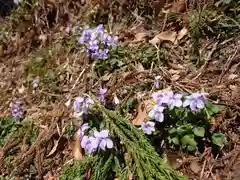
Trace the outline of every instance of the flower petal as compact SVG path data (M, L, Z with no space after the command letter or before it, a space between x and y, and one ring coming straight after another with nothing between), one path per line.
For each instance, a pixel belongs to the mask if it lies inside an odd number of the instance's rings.
M89 137L87 136L83 136L81 142L81 147L85 149L89 141Z
M148 113L149 118L154 119L155 118L155 114L156 114L154 109L152 109L149 113L149 115Z
M89 136L89 140L92 148L97 148L99 144L99 139L98 138L90 137Z
M156 121L161 122L163 122L164 118L164 117L163 113L158 113L156 117Z
M183 107L186 107L190 105L190 100L186 99L183 104Z
M103 139L104 138L108 137L109 131L110 130L104 130L100 131L100 135Z
M109 138L104 139L106 140L107 144L107 148L111 149L112 147L113 149L113 141Z
M100 94L105 94L106 93L108 89L106 88L100 88Z
M94 101L90 98L86 98L85 101L87 104L94 104Z
M105 150L107 143L105 139L102 139L100 142L99 146L101 149L105 151Z
M202 109L204 108L204 101L200 99L197 99L196 104L197 108Z
M89 125L88 123L84 123L81 127L81 131L83 132L91 127Z
M197 106L196 101L190 101L190 109L194 111L196 110L196 104Z
M177 99L176 101L175 99L175 106L177 107L181 107L182 105L182 100L181 99Z

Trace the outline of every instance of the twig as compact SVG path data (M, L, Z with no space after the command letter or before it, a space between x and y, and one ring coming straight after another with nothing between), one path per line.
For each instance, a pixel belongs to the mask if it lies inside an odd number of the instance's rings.
M79 80L82 76L86 69L87 68L84 68L81 73L80 73L73 86L70 91L71 92L76 86L79 81Z
M209 53L203 65L200 69L199 75L198 73L197 76L196 76L192 79L195 80L200 76L201 76L201 75L204 71L204 70L207 66L210 60L212 55L217 48L218 42L218 40L213 46L211 51Z
M201 169L200 179L202 179L204 172L207 160L205 160L203 166L202 171Z
M227 62L226 62L222 71L219 77L217 84L219 84L220 83L223 76L229 68L229 67L231 63L238 51L239 47L236 47L236 49L233 55L228 58Z

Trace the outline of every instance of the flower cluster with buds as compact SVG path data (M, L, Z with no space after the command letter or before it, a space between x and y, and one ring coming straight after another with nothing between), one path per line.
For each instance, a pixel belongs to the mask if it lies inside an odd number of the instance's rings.
M110 49L116 46L117 46L117 37L109 35L108 33L104 31L104 28L102 23L95 28L92 29L88 27L86 27L82 30L82 34L79 38L78 36L78 43L82 48L82 53L90 55L91 58L94 59L101 59L105 60L109 58L109 53Z

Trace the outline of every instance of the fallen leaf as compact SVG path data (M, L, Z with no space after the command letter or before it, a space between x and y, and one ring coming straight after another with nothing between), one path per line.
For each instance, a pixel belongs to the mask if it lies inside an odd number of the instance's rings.
M57 149L59 142L60 139L56 140L54 140L54 145L52 149L47 156L48 157L52 155L54 152L55 154L55 152Z
M201 170L202 169L196 160L195 160L191 162L190 165L190 169L196 174L198 174Z
M135 34L135 40L134 38L133 42L139 42L147 40L149 37L149 33L145 32L143 32Z
M145 70L142 64L140 63L138 63L136 69L137 67L138 72L144 71Z
M173 43L175 42L177 37L177 33L174 31L165 31L157 35L152 39L149 41L150 43L154 45L158 44L161 40L164 41L171 41Z
M69 107L71 103L71 102L70 98L65 104L66 107Z
M102 81L109 81L112 76L112 73L108 74L106 74L103 76L101 78Z
M80 133L76 132L73 137L71 144L72 148L72 152L75 159L78 160L82 160L82 149L80 145Z
M22 84L21 88L18 89L18 91L20 94L24 93L25 89L25 88Z
M133 27L130 31L133 35L134 33L134 38L133 42L139 42L147 40L151 35L150 31L146 30L143 24L140 24L140 25Z
M137 108L137 114L136 118L133 119L132 122L133 125L141 125L141 123L145 120L147 116L147 112L151 110L153 106L152 101L153 100L146 100L146 101L139 103L138 107Z
M180 0L176 2L170 7L171 8L165 9L162 11L165 13L170 13L168 12L175 13L182 13L186 11L186 5L185 0Z
M183 37L187 35L188 31L189 30L185 27L183 27L178 33L177 40L181 40Z
M239 76L236 74L231 74L228 76L228 80L233 80L237 78Z
M177 81L180 77L180 75L176 74L174 74L171 78L172 81Z

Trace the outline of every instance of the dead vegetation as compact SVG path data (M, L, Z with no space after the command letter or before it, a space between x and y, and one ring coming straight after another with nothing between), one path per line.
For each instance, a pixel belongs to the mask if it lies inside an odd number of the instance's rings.
M17 99L23 101L26 112L25 119L29 119L39 131L33 144L29 144L26 140L29 136L27 132L23 138L10 138L0 150L0 171L2 175L8 177L36 179L45 179L57 178L61 172L63 165L72 159L70 138L66 136L67 126L72 120L71 115L71 108L65 104L79 94L89 92L97 93L99 86L104 85L110 88L106 96L110 102L116 94L122 101L122 107L129 98L136 98L141 101L136 94L146 93L143 89L150 91L149 84L153 84L153 77L159 74L162 78L160 84L162 89L169 87L186 92L204 89L212 95L212 101L222 106L222 111L212 119L213 131L218 128L225 133L228 138L228 144L215 158L209 148L202 154L189 155L178 153L176 158L170 163L176 164L176 159L182 159L177 167L181 172L193 179L239 179L239 168L240 100L240 48L240 25L239 16L240 6L239 2L231 1L228 5L223 1L187 1L183 0L175 1L122 1L82 0L60 1L45 0L41 1L26 0L20 9L13 10L12 15L1 20L0 35L0 89L1 117L10 115L9 106L11 101ZM92 65L83 57L79 56L78 51L71 36L64 31L67 25L99 24L104 22L109 30L117 34L120 40L127 43L126 50L122 53L128 55L122 64L113 69L104 70L101 77L92 71ZM32 79L38 76L40 77L40 89L36 91L32 88ZM136 105L134 112L127 118L133 121L136 117L144 116ZM7 164L5 154L11 153L12 160ZM176 156L175 152L169 158ZM153 56L147 57L150 53ZM120 55L116 58L120 59Z

